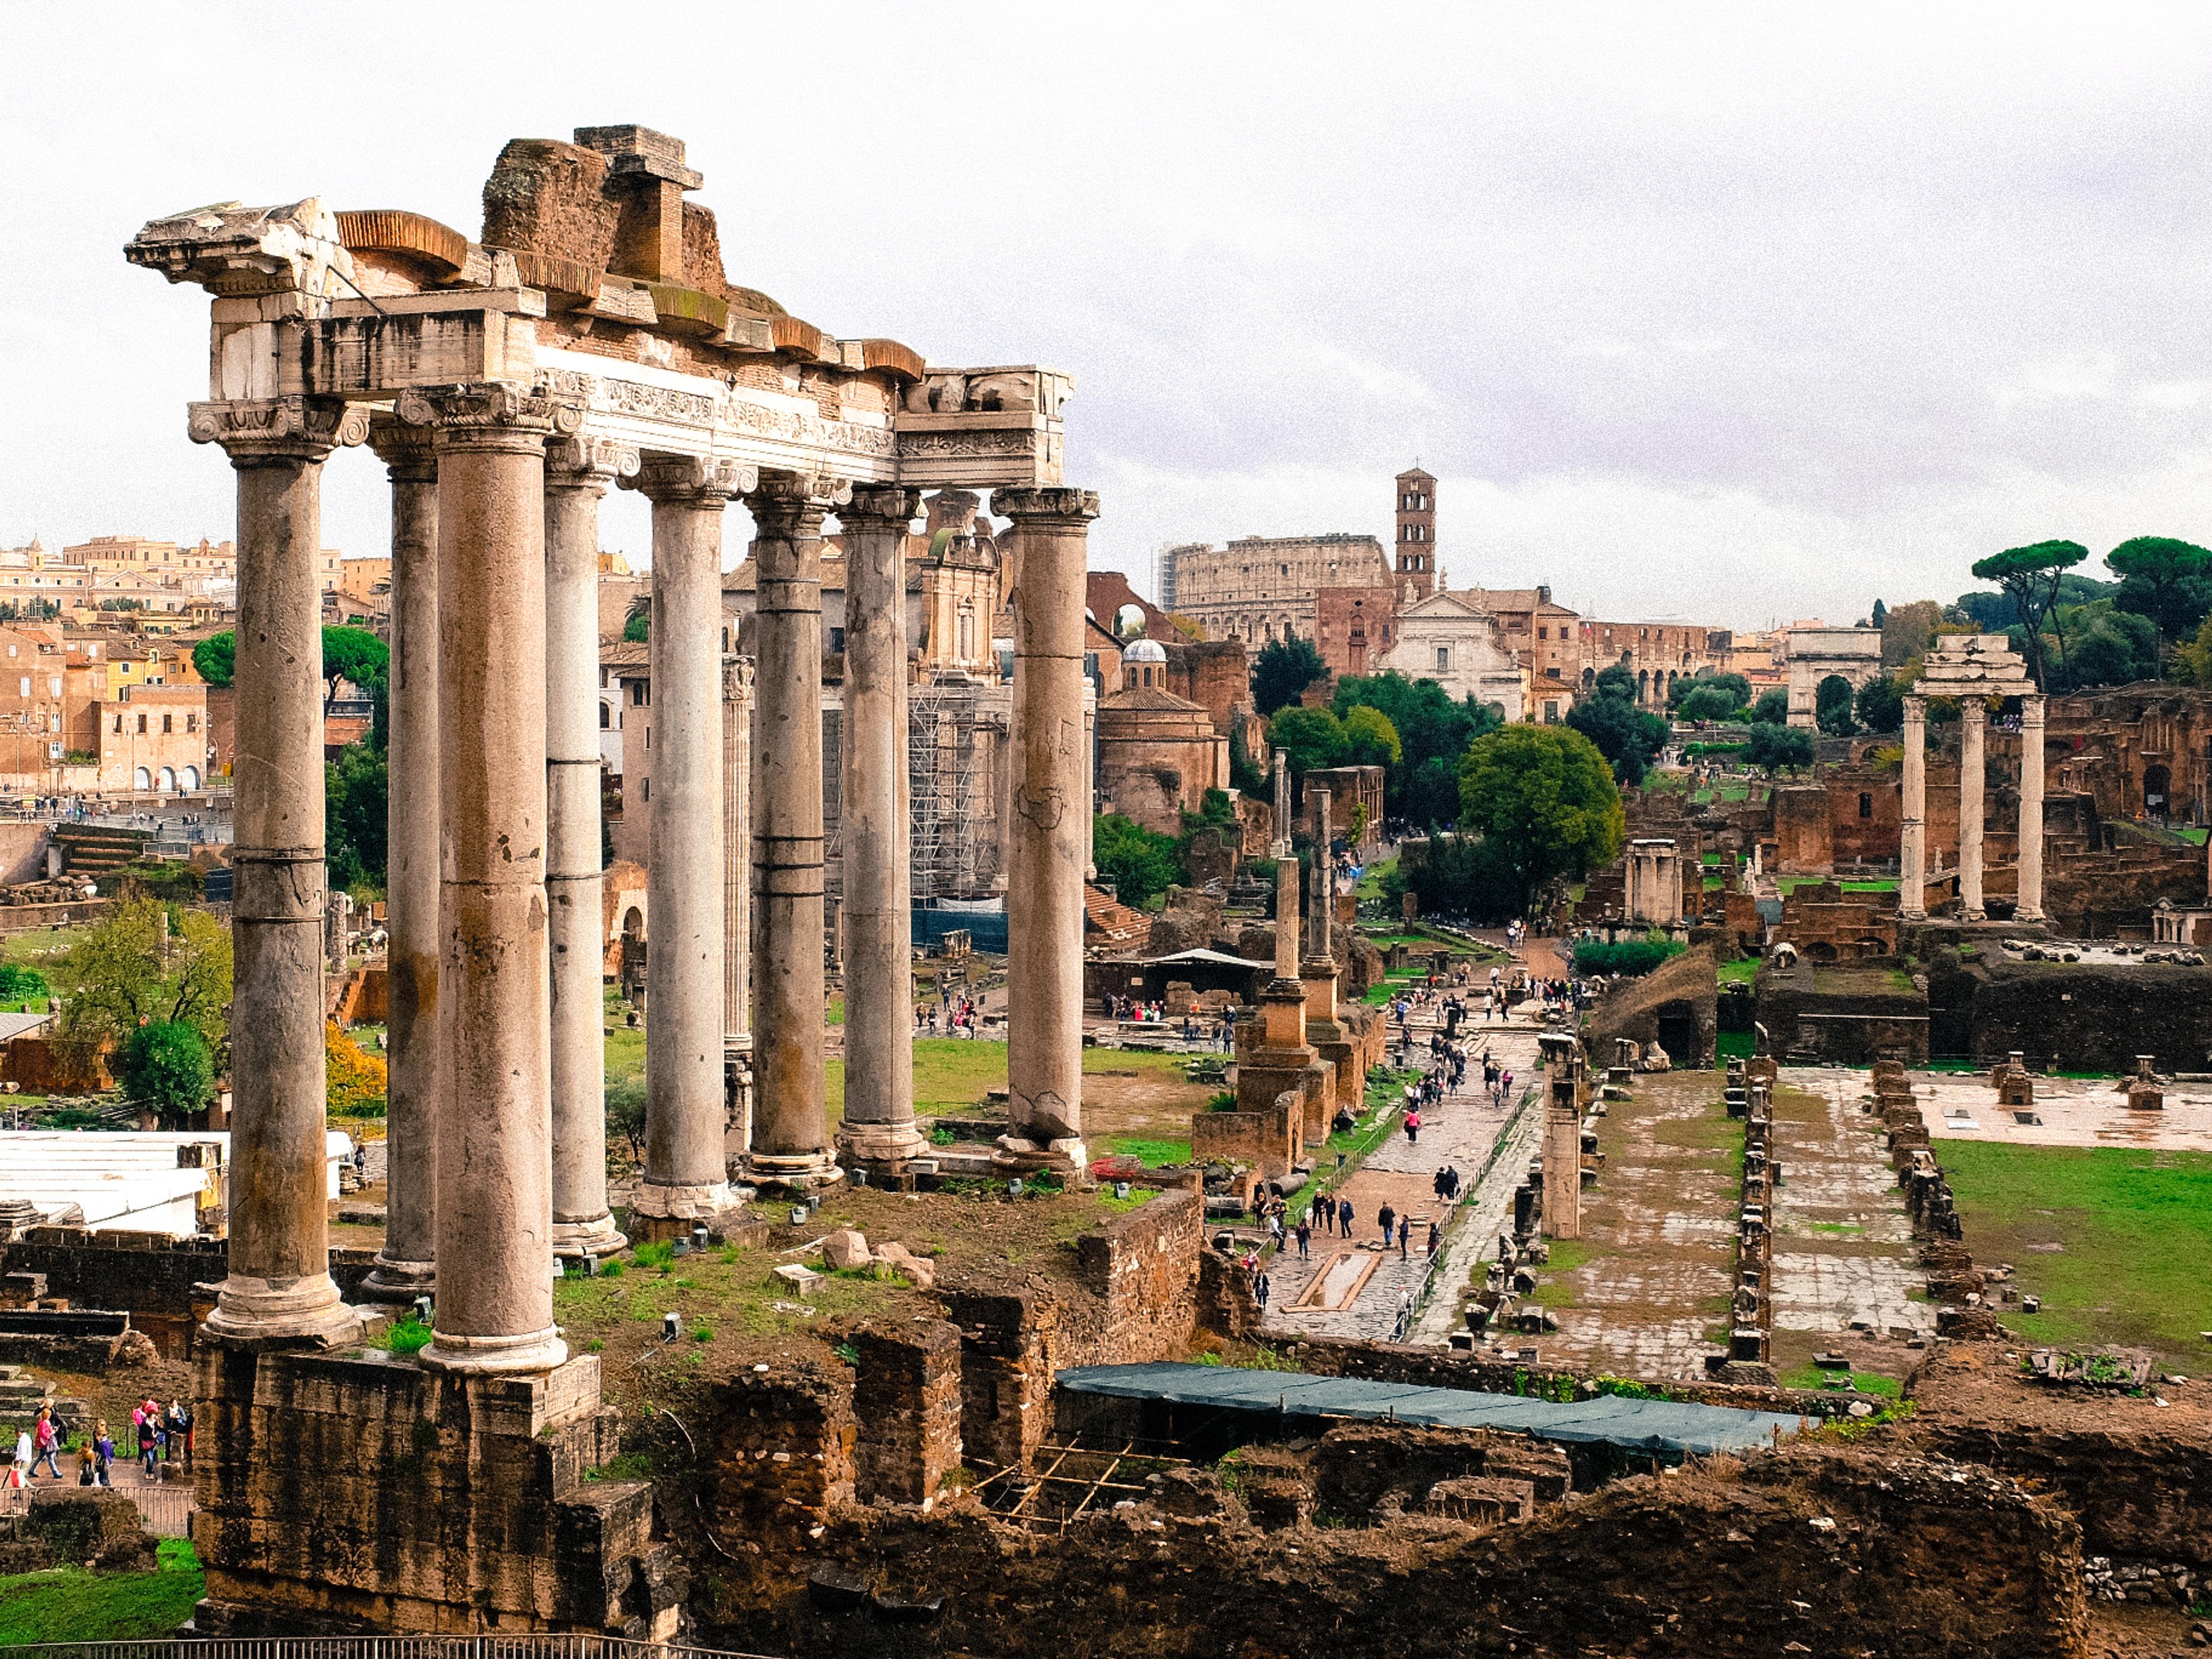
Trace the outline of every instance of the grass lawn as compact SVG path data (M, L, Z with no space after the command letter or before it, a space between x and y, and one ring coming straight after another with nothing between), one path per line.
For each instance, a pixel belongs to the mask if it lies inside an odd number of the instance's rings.
M2042 1297L2043 1311L2032 1316L2005 1307L2001 1319L2029 1341L2056 1346L2116 1344L2148 1349L2195 1372L2201 1368L2207 1346L2197 1333L2212 1328L2212 1154L2129 1149L2075 1149L1946 1140L1939 1149L1964 1221L1966 1240L1978 1261L2013 1262L2020 1291Z
M981 1104L990 1090L1006 1086L1006 1045L1001 1042L940 1037L914 1040L915 1110L922 1117L963 1112ZM1183 1074L1178 1056L1119 1049L1085 1048L1082 1066L1085 1074L1110 1076L1120 1073L1160 1073L1164 1079L1182 1081ZM845 1061L833 1058L826 1062L826 1087L831 1127L842 1121L845 1085ZM1102 1085L1097 1098L1106 1099L1112 1085Z
M0 937L0 961L43 969L56 964L76 940L90 931L88 927L34 929Z
M76 1566L0 1578L0 1649L33 1643L148 1639L168 1636L192 1615L194 1606L204 1593L204 1576L188 1540L169 1538L157 1545L158 1570L145 1573L99 1575Z
M1754 983L1760 963L1759 958L1752 957L1722 964L1718 969L1717 977L1720 984L1740 984L1749 985Z
M1382 883L1387 874L1396 868L1398 857L1394 854L1364 867L1355 889L1356 898L1381 902L1384 896Z

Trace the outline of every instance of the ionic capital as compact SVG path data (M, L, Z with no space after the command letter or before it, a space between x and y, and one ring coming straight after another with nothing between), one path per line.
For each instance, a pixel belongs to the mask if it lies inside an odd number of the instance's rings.
M334 447L359 446L369 436L370 407L331 399L293 396L281 398L192 403L189 408L188 432L192 442L221 444L238 466L276 462L311 463L322 461Z
M851 489L849 503L837 509L841 524L849 529L863 524L872 528L892 527L905 528L920 514L921 490L912 486L855 485Z
M546 488L601 494L616 481L637 476L641 466L639 451L605 438L573 435L557 437L548 444L546 453Z
M434 435L430 428L403 423L395 417L380 413L372 419L368 442L374 452L386 465L392 483L434 483L437 474Z
M645 456L635 478L623 478L623 486L636 489L655 503L675 502L719 507L732 497L747 493L757 481L757 470L727 458L655 453Z
M413 389L402 392L395 402L399 422L432 429L438 449L489 449L520 452L540 451L548 434L573 433L581 422L581 410L550 396L505 382L492 381Z
M1060 486L1023 487L997 489L992 495L992 512L1012 519L1018 527L1032 525L1081 530L1100 514L1100 500L1097 492Z
M755 488L746 492L746 504L754 519L758 537L765 540L810 540L820 538L823 520L830 511L841 509L854 500L854 488L850 481L774 471L761 474Z

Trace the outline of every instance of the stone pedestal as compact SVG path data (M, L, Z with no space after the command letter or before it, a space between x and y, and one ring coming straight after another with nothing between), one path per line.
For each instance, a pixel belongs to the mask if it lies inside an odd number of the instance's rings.
M545 489L547 823L554 1251L565 1261L612 1255L628 1242L614 1224L607 1198L605 1170L604 950L600 757L599 750L598 610L599 505L609 484L639 470L637 453L603 441L566 438L549 449Z
M756 525L757 705L751 777L755 918L752 981L756 1117L744 1175L759 1184L804 1189L839 1180L842 1174L830 1151L824 1093L823 1037L825 1015L823 856L824 848L820 538L824 517L844 490L830 481L769 473L747 498Z
M1901 918L1909 921L1926 919L1925 774L1926 698L1907 696L1904 700L1904 734L1902 767L1902 802L1899 900Z
M568 1356L553 1320L550 986L546 929L546 806L544 447L557 412L550 401L497 383L404 395L398 404L403 421L434 428L439 487L440 693L445 733L440 753L441 1000L447 1012L444 1109L437 1121L437 1259L441 1263L433 1341L419 1356L423 1366L472 1373L546 1372Z
M192 406L190 431L196 441L223 443L237 473L238 612L236 656L233 1058L228 1273L207 1327L219 1339L337 1343L358 1333L359 1316L343 1304L327 1268L323 928L325 896L319 492L322 464L332 447L367 437L367 410L294 398Z
M642 465L637 486L653 502L653 556L650 650L655 744L648 825L647 1092L647 1167L632 1207L638 1215L680 1220L714 1216L732 1206L724 1150L726 1115L722 770L721 572L724 503L749 480L732 463L692 457L653 456Z
M902 488L860 488L840 515L845 545L847 619L841 750L843 783L840 823L843 869L846 1099L837 1145L848 1163L896 1169L928 1145L915 1122L912 1051L913 1001L906 608L903 554L906 535L919 508L919 491Z
M363 1300L406 1304L434 1288L434 1140L441 1064L438 996L439 799L435 786L389 791L386 920L388 990L386 1237L374 1269L358 1292ZM434 781L439 772L438 624L436 465L429 432L387 422L375 425L371 440L389 469L392 501L388 736L387 761L392 776Z
M618 1413L601 1404L598 1358L581 1355L537 1376L456 1376L372 1350L353 1357L266 1352L216 1343L199 1356L193 1543L207 1571L207 1597L194 1612L200 1636L303 1636L365 1633L583 1632L665 1643L679 1634L687 1577L676 1550L654 1537L651 1482L582 1479L618 1455Z
M1099 511L1097 494L1079 489L1037 488L998 490L993 507L1013 519L1020 564L1014 603L1016 635L1012 741L1012 803L1008 865L1009 982L1008 992L1009 1132L1000 1144L998 1160L1010 1169L1049 1167L1081 1176L1089 1164L1082 1138L1083 874L1090 805L1084 787L1084 644L1087 526Z

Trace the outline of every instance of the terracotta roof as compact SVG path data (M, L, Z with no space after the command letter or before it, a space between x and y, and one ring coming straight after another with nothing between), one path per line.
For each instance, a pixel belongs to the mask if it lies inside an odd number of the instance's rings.
M1204 706L1157 687L1142 686L1108 694L1099 707L1126 710L1146 710L1206 713Z
M645 668L650 665L650 649L648 642L623 641L602 645L599 655L600 666L604 669Z

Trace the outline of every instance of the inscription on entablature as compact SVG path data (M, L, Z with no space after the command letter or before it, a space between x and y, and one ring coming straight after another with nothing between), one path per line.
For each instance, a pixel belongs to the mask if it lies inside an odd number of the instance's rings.
M720 423L765 438L846 453L888 457L896 453L897 441L888 429L824 419L806 411L781 410L740 398L728 387L715 395L556 368L542 376L547 390L556 397L580 401L591 409L703 427Z

